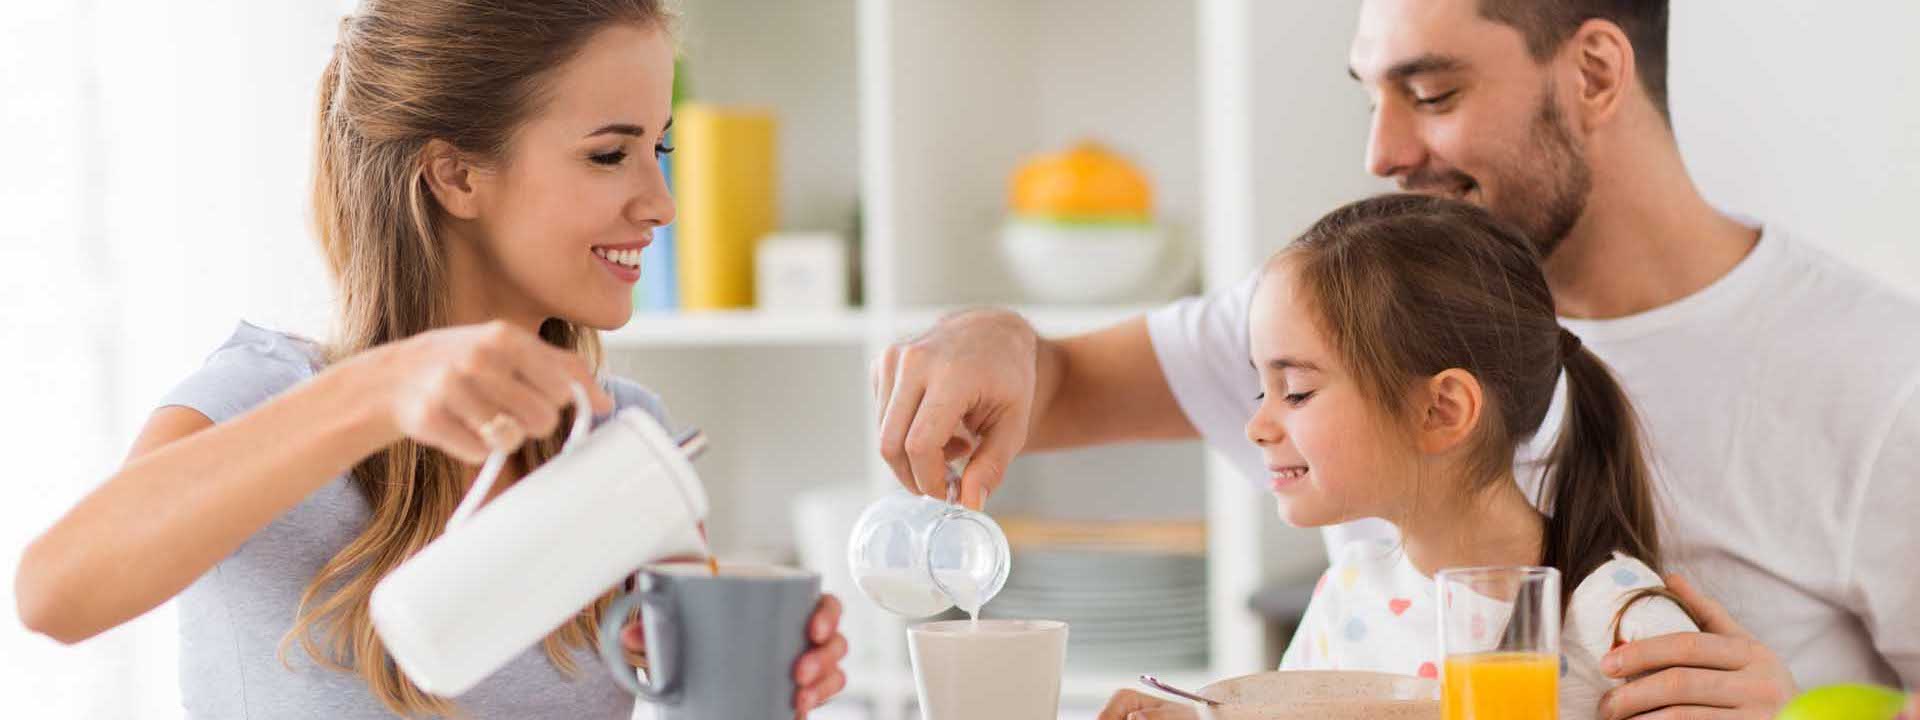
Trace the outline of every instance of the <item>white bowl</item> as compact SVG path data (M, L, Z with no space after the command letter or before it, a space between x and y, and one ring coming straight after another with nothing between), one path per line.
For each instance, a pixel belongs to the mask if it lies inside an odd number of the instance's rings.
M1224 720L1436 720L1441 717L1438 681L1411 676L1357 671L1280 671L1241 676L1209 684L1198 691L1202 695L1225 703L1200 716Z
M1037 301L1060 303L1095 303L1134 300L1153 276L1167 246L1165 235L1157 225L1075 224L1013 219L1002 230L1000 248L1017 282Z

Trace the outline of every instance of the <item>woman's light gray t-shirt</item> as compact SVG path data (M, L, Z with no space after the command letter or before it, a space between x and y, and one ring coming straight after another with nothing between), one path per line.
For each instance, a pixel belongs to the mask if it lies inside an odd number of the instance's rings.
M327 484L254 535L185 590L179 598L181 696L188 718L392 718L357 675L320 667L294 642L283 665L277 653L281 639L294 624L300 597L322 566L363 530L371 514L366 500L344 475ZM243 323L203 366L168 394L160 405L192 408L219 424L233 418L315 375L318 368L317 348L306 340ZM577 673L571 678L559 672L537 644L455 701L466 717L482 720L514 718L630 718L636 701L615 685L595 652L573 652ZM641 407L667 424L658 396L632 382L609 377L602 382L620 408Z

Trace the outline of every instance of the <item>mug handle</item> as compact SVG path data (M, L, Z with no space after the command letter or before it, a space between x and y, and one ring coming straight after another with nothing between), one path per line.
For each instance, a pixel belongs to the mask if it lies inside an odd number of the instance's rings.
M631 693L654 703L676 703L680 694L678 671L681 653L678 623L669 595L647 576L641 575L639 590L622 592L609 606L600 619L599 646L601 657L612 673L617 683ZM649 652L648 683L641 683L626 660L620 637L626 617L637 607L659 619L658 627L670 630L661 637L649 639L655 652Z
M512 449L506 448L493 448L472 485L447 522L446 529L450 530L462 523L476 510L487 495L502 469ZM585 388L578 383L570 383L575 409L575 416L571 430L561 452L575 447L591 430L592 409L591 400Z

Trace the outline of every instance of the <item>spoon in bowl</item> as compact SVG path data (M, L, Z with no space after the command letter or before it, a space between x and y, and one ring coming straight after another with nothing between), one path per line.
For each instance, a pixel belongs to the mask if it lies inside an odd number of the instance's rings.
M1138 677L1142 683L1152 688L1186 699L1202 703L1210 707L1219 707L1223 703L1190 691L1184 690L1165 683L1150 674L1143 674Z

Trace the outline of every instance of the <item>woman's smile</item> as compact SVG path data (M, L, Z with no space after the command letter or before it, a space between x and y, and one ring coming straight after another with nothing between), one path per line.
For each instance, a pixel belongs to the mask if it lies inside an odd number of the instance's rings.
M643 249L650 244L650 240L644 240L639 242L614 245L596 245L591 248L592 254L596 256L601 264L619 281L630 284L637 282L641 275L641 254Z

